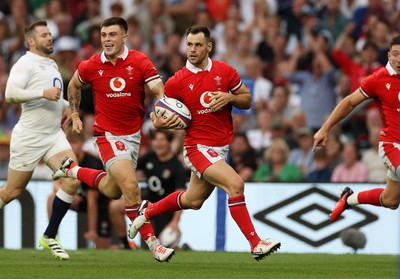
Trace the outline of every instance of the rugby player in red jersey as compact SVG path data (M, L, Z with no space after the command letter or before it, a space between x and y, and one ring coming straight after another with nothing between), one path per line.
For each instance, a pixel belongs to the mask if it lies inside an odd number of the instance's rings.
M379 153L384 165L388 168L386 185L385 188L378 188L354 193L348 186L342 191L340 199L332 212L330 218L332 222L337 220L344 210L350 209L352 205L363 204L367 204L385 207L392 209L397 209L399 205L400 157L400 49L400 36L396 36L390 41L388 56L388 62L386 66L381 68L365 79L357 90L345 98L338 104L322 127L314 136L314 150L320 146L324 146L326 142L328 133L332 127L348 115L357 106L368 99L373 99L379 108L382 123L382 127L379 138Z
M231 111L233 106L242 109L248 109L251 105L251 96L246 86L242 83L238 74L232 67L223 62L209 59L209 54L212 49L209 29L204 26L194 26L186 30L186 52L188 60L185 67L178 72L166 82L165 89L166 96L178 99L186 105L192 114L192 123L186 130L183 153L185 162L191 170L190 184L187 191L178 191L153 204L143 201L139 209L139 214L132 224L129 233L132 239L141 227L151 218L158 215L183 209L199 209L217 186L228 194L228 206L232 217L250 244L251 253L255 259L259 260L280 248L281 242L261 240L255 230L246 206L244 194L244 181L226 161L229 145L232 141L233 133ZM175 123L170 123L173 119L165 119L151 115L153 123L156 128L174 128Z
M164 86L157 71L152 63L144 54L134 50L128 50L124 43L126 42L128 25L124 19L117 17L112 17L104 21L101 25L101 42L104 51L79 64L78 68L68 86L68 98L72 112L73 130L78 133L82 132L82 122L79 117L79 108L81 96L81 88L88 84L92 85L94 98L95 110L94 136L97 149L106 171L78 167L71 158L65 158L60 167L53 175L54 180L64 177L76 178L84 182L89 186L99 191L109 198L118 199L123 195L126 203L125 211L127 216L132 220L136 217L141 197L135 172L140 145L140 131L145 114L144 105L144 84L148 87L157 98L163 97ZM151 224L147 224L139 231L142 237L149 247L155 259L162 262L167 261L173 256L175 250L161 246L154 234ZM177 115L172 121L177 120Z

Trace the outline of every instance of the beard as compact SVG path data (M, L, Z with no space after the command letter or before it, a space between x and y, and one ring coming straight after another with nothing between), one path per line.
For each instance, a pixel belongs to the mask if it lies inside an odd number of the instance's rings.
M47 55L49 55L53 53L53 47L52 45L50 46L39 46L38 45L37 50Z

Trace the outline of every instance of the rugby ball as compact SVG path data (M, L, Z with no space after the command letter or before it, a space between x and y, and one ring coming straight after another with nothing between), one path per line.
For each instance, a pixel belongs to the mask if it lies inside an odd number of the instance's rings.
M162 230L159 236L159 240L162 245L169 248L173 248L177 247L180 241L181 237L181 235L170 227L168 226Z
M180 125L179 123L178 128L187 128L191 123L192 117L190 112L188 108L183 103L176 99L172 98L165 97L157 100L154 106L154 112L158 117L162 112L164 109L165 111L164 115L163 113L163 118L166 119L168 118L174 113L178 115L180 120Z

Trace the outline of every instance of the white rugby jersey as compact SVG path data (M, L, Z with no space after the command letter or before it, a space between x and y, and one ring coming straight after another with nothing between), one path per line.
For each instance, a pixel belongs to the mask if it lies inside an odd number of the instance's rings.
M13 66L10 72L6 88L6 98L9 102L18 103L22 103L22 114L16 126L24 131L31 131L37 133L52 134L59 130L61 126L61 119L63 110L68 106L68 102L62 98L57 101L51 101L43 98L43 90L53 87L59 87L63 92L63 84L62 79L55 61L49 58L43 57L29 51L19 59Z

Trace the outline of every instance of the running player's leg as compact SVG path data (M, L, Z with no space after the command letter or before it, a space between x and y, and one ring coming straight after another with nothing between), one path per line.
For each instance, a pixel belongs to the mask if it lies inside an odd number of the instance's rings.
M279 241L271 241L261 240L255 229L246 205L244 193L244 183L240 176L235 171L232 167L227 164L223 159L209 166L203 173L203 178L213 185L218 187L225 191L228 195L228 205L230 213L232 217L250 244L253 257L257 260L259 260L278 250L281 244Z
M9 168L8 171L6 184L2 187L0 187L0 210L7 204L13 200L19 197L24 191L28 183L32 176L33 171L20 171Z
M348 186L344 189L338 202L332 211L331 216L331 221L336 221L343 212L344 210L349 209L354 205L363 204L386 207L391 209L395 209L399 207L400 179L400 151L396 145L392 143L387 143L379 142L379 154L382 159L383 163L388 169L385 188L376 188L369 190L358 192L353 192Z

